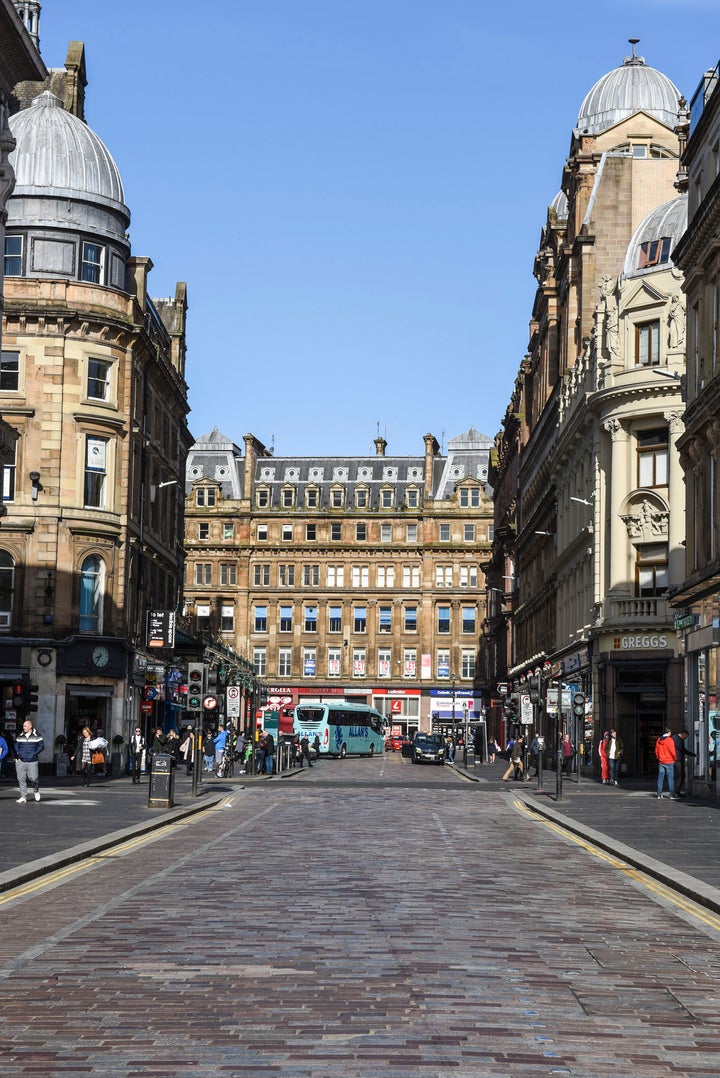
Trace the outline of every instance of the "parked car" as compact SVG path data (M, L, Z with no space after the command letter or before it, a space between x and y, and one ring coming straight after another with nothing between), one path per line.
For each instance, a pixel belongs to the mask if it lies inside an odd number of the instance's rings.
M441 734L432 734L417 732L412 747L412 764L430 762L443 765L445 758L445 743Z
M403 734L388 734L385 740L385 751L402 751L403 738Z

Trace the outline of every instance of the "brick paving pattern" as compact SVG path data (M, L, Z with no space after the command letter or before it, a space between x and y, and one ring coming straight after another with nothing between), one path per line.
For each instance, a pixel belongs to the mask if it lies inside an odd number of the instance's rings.
M234 792L232 802L120 854L107 853L58 884L5 903L0 949L0 993L4 1022L0 1075L187 1076L223 1075L384 1078L569 1075L647 1078L717 1076L720 1026L720 957L716 932L658 902L615 870L513 809L507 786L465 783L448 769L414 768L395 754L391 758L330 763L295 781L258 781Z

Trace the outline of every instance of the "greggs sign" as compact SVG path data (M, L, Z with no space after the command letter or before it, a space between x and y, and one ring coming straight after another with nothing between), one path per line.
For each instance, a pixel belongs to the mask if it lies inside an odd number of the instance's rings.
M666 649L669 645L667 634L638 634L636 635L626 635L614 637L614 649L619 650L654 649Z

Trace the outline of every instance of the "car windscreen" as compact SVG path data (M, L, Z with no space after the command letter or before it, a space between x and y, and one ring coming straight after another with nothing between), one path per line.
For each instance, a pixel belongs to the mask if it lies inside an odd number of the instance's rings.
M415 746L423 748L440 748L442 745L442 739L437 736L428 735L424 736L420 735L415 738Z

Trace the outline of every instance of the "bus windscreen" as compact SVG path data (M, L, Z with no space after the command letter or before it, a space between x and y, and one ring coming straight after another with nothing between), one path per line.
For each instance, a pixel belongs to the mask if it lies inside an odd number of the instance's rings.
M305 723L316 724L322 720L324 716L324 709L311 707L298 707L295 712L297 721L301 723Z

